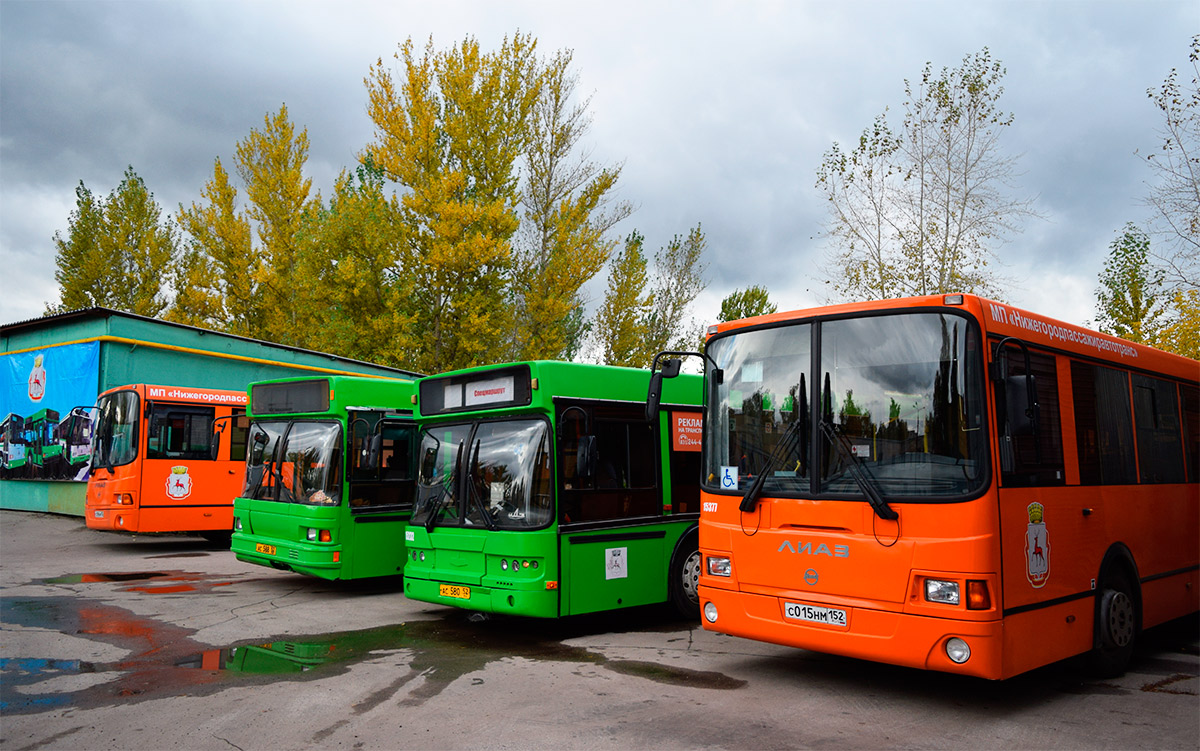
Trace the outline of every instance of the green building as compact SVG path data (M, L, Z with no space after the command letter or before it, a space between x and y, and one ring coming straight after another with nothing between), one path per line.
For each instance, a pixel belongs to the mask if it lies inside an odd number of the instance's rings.
M89 428L88 411L100 393L117 386L140 383L187 387L243 390L253 381L308 375L348 374L395 378L416 376L412 372L135 315L105 308L90 308L0 326L0 508L83 515L86 483ZM52 454L64 477L50 480L37 470L36 464Z

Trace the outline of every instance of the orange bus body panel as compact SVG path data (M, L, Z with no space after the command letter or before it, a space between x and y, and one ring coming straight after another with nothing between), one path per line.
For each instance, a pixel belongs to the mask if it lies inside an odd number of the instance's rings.
M701 618L705 629L794 647L918 668L1003 679L1092 649L1095 636L1096 587L1107 552L1126 548L1136 565L1143 629L1200 610L1200 495L1195 484L1081 485L1069 368L1072 359L1141 372L1194 387L1200 372L1199 362L969 295L953 306L941 295L780 313L716 325L709 336L748 327L910 308L966 312L978 322L988 351L1003 337L1015 337L1056 360L1061 414L1064 484L1047 487L1001 487L995 396L987 387L991 480L980 498L949 502L894 502L899 521L878 518L867 502L760 497L754 512L739 511L740 494L703 492L699 545L704 562L713 556L730 559L730 576L713 576L702 563L700 601L716 606L717 623ZM979 610L927 602L923 596L925 578L985 581L991 606ZM845 611L846 625L795 620L784 615L788 604ZM945 643L953 636L969 641L972 656L962 665L946 656ZM1029 550L1030 509L1035 503L1048 540ZM1049 561L1049 575L1032 575L1027 564L1032 554Z
M248 395L243 391L135 384L107 390L101 397L120 391L133 391L139 397L138 442L137 457L133 462L108 469L103 467L93 468L88 484L85 507L86 525L93 529L149 533L174 532L222 532L233 528L233 500L241 490L244 477L244 460L230 460L230 425L226 419L216 460L146 458L149 425L144 417L146 403L194 406L213 406L215 419L229 418L235 408L245 412ZM121 503L122 498L131 499L132 503Z

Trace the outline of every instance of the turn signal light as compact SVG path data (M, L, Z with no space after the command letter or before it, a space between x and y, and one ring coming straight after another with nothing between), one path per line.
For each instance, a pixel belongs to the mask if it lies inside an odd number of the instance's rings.
M117 503L120 505L133 505L133 498L132 494L126 493L122 493L117 496Z
M967 610L986 610L991 608L990 594L987 586L987 582L983 580L967 580Z

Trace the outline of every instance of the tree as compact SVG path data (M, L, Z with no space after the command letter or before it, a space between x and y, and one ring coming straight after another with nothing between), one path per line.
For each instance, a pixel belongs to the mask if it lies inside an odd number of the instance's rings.
M514 240L512 287L514 307L514 331L510 359L572 359L579 350L587 330L580 288L603 268L617 244L607 234L615 224L632 214L632 205L610 200L621 170L619 166L604 168L574 153L590 125L587 109L589 99L573 104L577 77L570 72L571 52L562 50L545 66L539 96L530 120L530 137L525 158L526 172L522 194L523 220Z
M1150 265L1150 240L1146 233L1131 223L1127 223L1121 234L1110 246L1110 253L1100 277L1100 287L1096 290L1098 312L1097 323L1099 330L1136 342L1152 345L1156 344L1164 315L1162 288L1164 273Z
M1174 295L1172 317L1159 333L1157 347L1194 359L1200 359L1200 291L1192 289L1184 291L1177 291Z
M1154 254L1165 273L1164 282L1174 294L1200 289L1200 34L1192 37L1189 58L1192 68L1191 83L1179 84L1177 71L1173 68L1159 89L1148 89L1147 94L1163 115L1163 125L1159 133L1161 144L1159 150L1144 157L1157 176L1157 183L1151 187L1145 201L1155 213L1151 230L1163 250ZM1187 295L1178 298L1186 301Z
M685 316L691 304L706 286L703 276L706 266L702 258L707 242L699 224L684 237L675 235L671 242L655 254L655 280L651 292L652 308L646 324L647 332L646 348L650 350L652 355L665 350L685 350L700 334L703 329ZM652 362L648 360L644 364L647 368Z
M312 333L305 346L326 352L406 368L405 351L395 347L412 290L408 276L397 271L406 233L400 214L399 199L393 194L385 194L383 171L369 162L359 165L354 172L343 171L336 180L329 206L310 216L310 226L300 262L301 276L311 280L312 294L321 302L316 316L304 328Z
M403 71L398 81L379 59L365 81L369 98L368 109L376 134L363 154L403 188L400 211L407 230L401 269L412 278L412 295L395 346L406 351L410 369L435 372L493 361L514 328L506 299L513 256L510 242L518 226L519 178L515 165L529 143L529 121L538 99L540 82L533 38L517 34L494 53L484 53L472 37L445 52L435 52L431 39L420 57L409 38L395 56Z
M160 315L168 304L162 286L163 276L171 266L177 253L177 238L170 224L162 221L160 208L142 180L129 165L117 188L102 200L97 200L81 180L76 192L78 203L68 222L67 238L55 232L56 262L55 278L60 285L60 303L47 305L47 314L95 306L101 306L153 317Z
M594 335L601 349L602 364L635 367L647 367L658 350L648 344L649 332L648 322L654 301L647 287L648 279L647 260L643 252L644 237L635 230L626 239L624 247L612 260L606 295L598 311L594 328Z
M989 267L994 259L994 245L1016 230L1018 219L1034 215L1029 200L1010 198L1016 159L1003 155L999 138L1014 119L998 109L1005 71L985 47L955 69L944 68L935 76L928 62L917 85L905 80L905 114L898 134L888 124L886 111L861 133L858 144L847 153L836 143L824 154L815 185L826 194L830 216L824 235L833 243L826 282L836 298L864 299L957 292L978 292L1000 298L1002 279Z
M723 298L718 316L718 322L733 321L777 312L777 306L769 300L768 290L763 286L751 285L744 290L738 289Z
M179 208L178 221L191 240L174 274L179 291L171 317L177 320L295 346L305 346L311 330L302 324L312 316L307 307L322 305L299 272L301 246L310 215L321 207L320 195L310 198L311 180L302 175L308 152L307 130L296 131L284 104L277 113L264 116L263 130L253 129L236 147L234 165L245 190L246 208L237 207L237 192L218 158L214 164L214 175L201 193L206 203Z
M237 190L232 185L219 157L214 163L214 175L202 189L201 196L207 203L193 204L190 209L179 206L177 221L189 240L172 275L176 295L169 319L190 325L217 329L241 336L263 336L257 278L261 277L261 258L253 249L251 223L236 207Z

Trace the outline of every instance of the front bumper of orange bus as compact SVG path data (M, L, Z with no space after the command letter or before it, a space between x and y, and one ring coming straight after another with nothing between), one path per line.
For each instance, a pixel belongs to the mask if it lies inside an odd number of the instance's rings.
M706 630L820 652L916 668L998 679L1003 677L1001 656L1002 626L1000 621L961 620L843 605L831 608L825 603L721 589L701 584L699 591L703 626ZM798 620L787 616L806 606L810 617L828 616L826 623ZM845 626L836 622L844 617Z

